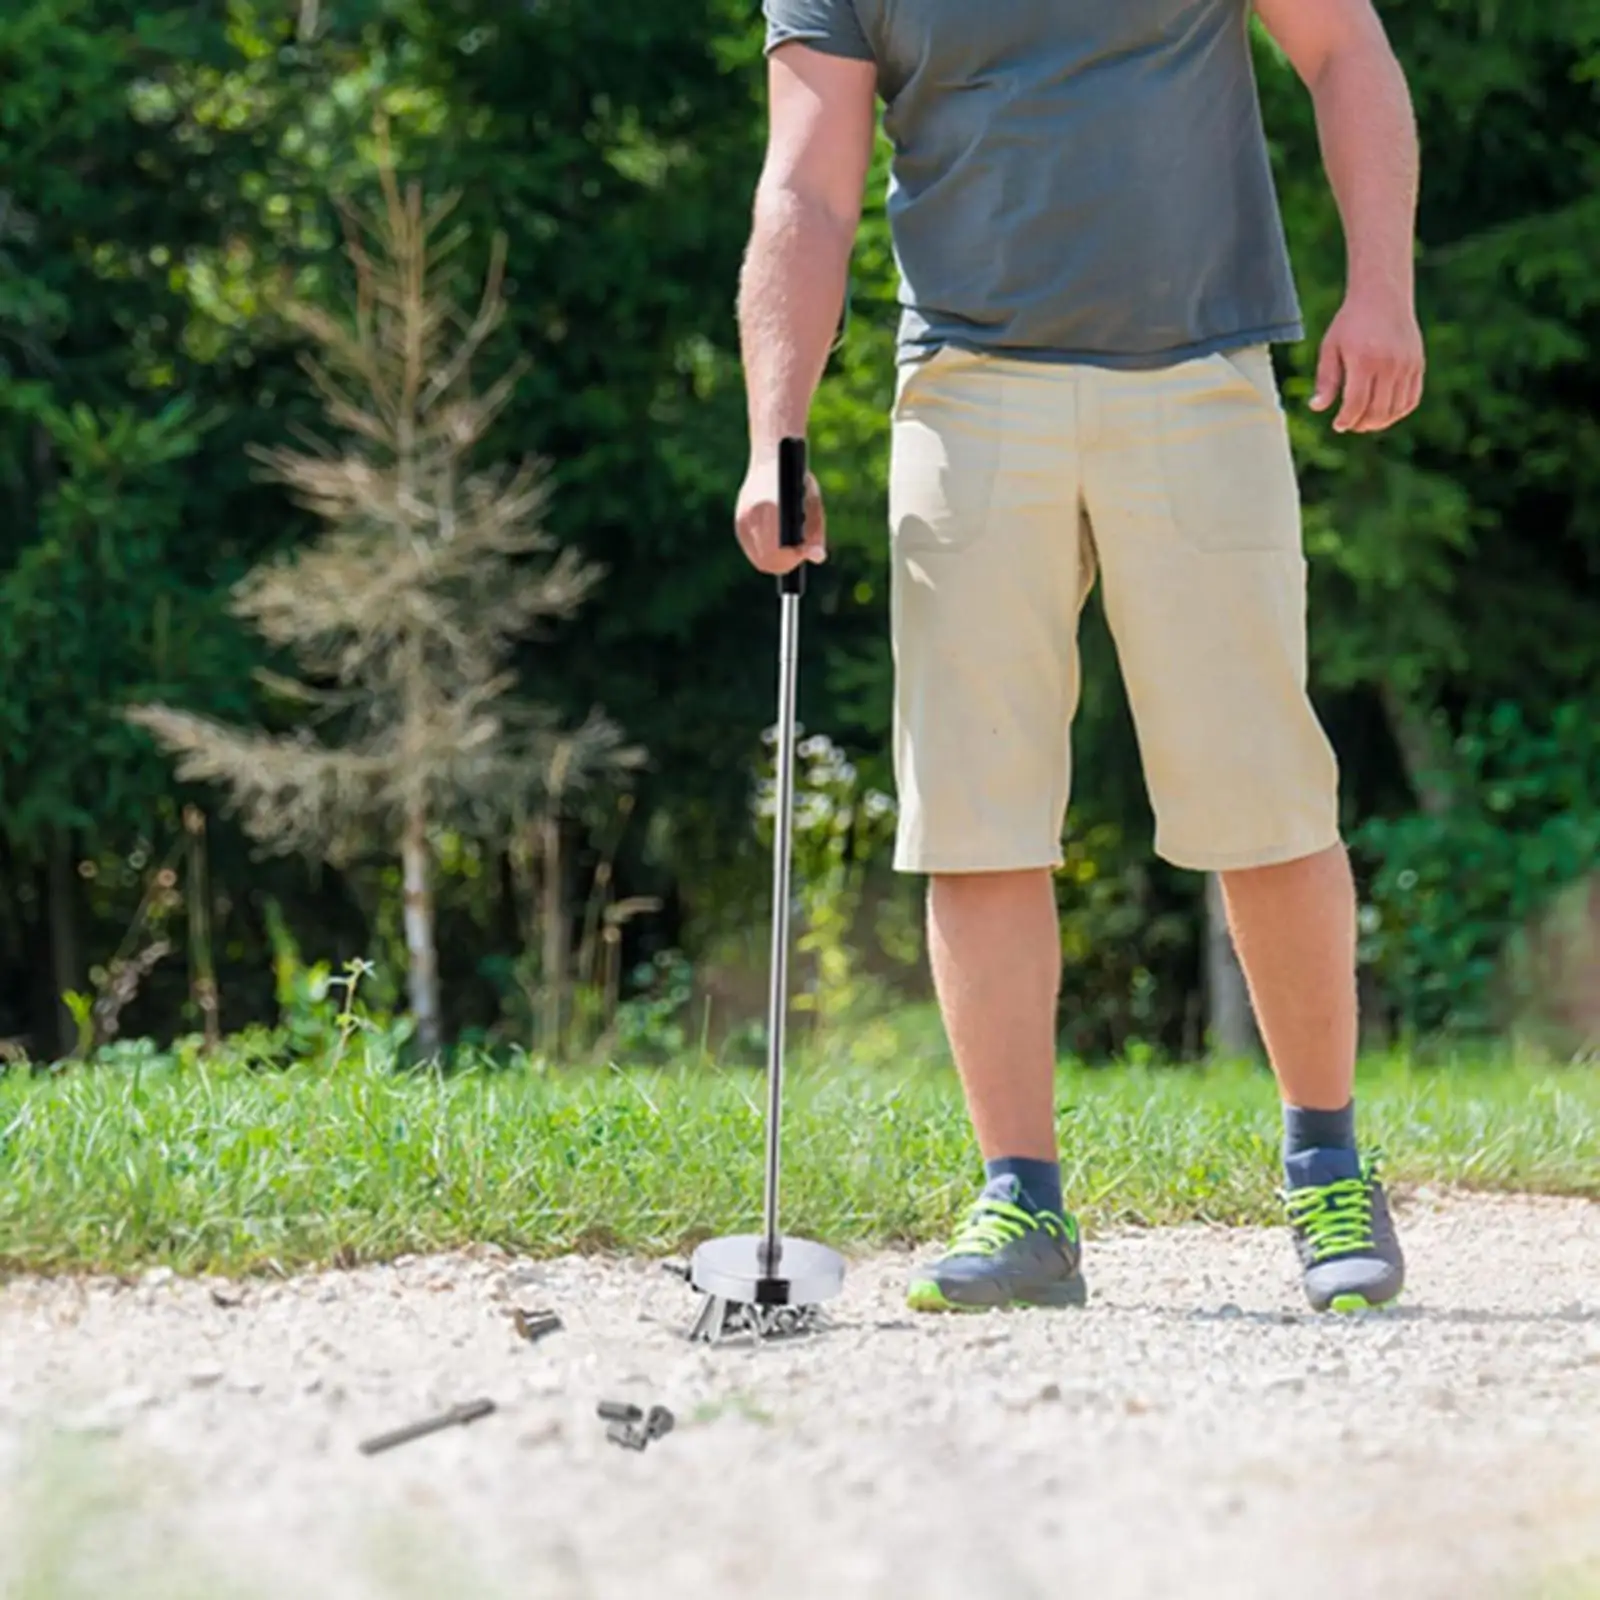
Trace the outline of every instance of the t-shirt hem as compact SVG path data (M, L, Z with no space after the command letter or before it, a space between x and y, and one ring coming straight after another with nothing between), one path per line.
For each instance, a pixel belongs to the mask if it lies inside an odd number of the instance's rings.
M870 49L854 43L806 30L785 29L769 31L765 45L766 54L770 56L774 51L784 45L794 43L802 44L821 53L841 58L872 63L875 59Z
M1087 365L1124 370L1155 370L1226 351L1255 345L1298 342L1305 337L1303 324L1298 320L1222 334L1153 352L1126 352L1059 349L1035 346L1005 346L957 336L936 337L930 341L911 344L902 341L897 355L902 365L910 365L925 360L947 345L977 354L1034 363Z

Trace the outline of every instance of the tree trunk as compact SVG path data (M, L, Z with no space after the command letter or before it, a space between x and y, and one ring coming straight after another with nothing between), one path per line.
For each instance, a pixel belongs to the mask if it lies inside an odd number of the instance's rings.
M1206 875L1206 958L1207 1034L1210 1051L1226 1059L1237 1059L1255 1056L1262 1051L1245 978L1229 929L1221 877L1215 873Z
M436 943L425 813L420 802L408 807L401 844L403 883L403 909L408 961L409 993L419 1049L427 1059L437 1058L441 1045Z
M1450 812L1453 800L1449 751L1432 720L1409 701L1399 690L1385 683L1381 690L1382 701L1391 732L1401 757L1403 767L1420 809L1425 815L1440 816Z
M1371 965L1359 966L1357 977L1358 1003L1358 1028L1362 1053L1382 1053L1394 1044L1393 1030L1390 1024L1388 1009L1388 998L1378 974Z
M77 1027L64 998L69 991L82 992L85 986L82 976L77 913L77 896L73 843L70 833L58 830L50 836L46 867L48 917L58 1053L60 1060L73 1055L77 1046Z
M546 811L541 827L542 915L543 948L542 971L543 987L541 1032L543 1049L550 1058L558 1058L561 1052L569 950L562 833L560 816L553 803Z
M215 1053L221 1042L219 998L212 942L212 900L209 882L206 824L204 815L197 807L189 806L184 810L184 823L188 839L186 883L189 939L191 996L202 1016L206 1051Z
M1456 798L1449 743L1433 719L1396 687L1385 682L1380 689L1381 703L1407 779L1421 813L1438 818L1450 813ZM1392 1042L1386 996L1375 972L1364 966L1359 973L1360 1023L1363 1049L1383 1049Z
M31 951L31 942L25 933L30 920L25 911L19 883L20 874L16 859L4 838L0 836L0 890L5 896L5 912L0 917L0 941L4 942L0 955L8 965L21 969Z
M524 948L527 942L525 904L516 857L517 847L514 841L510 846L497 850L494 857L497 892L494 913L495 937L500 947L508 950Z

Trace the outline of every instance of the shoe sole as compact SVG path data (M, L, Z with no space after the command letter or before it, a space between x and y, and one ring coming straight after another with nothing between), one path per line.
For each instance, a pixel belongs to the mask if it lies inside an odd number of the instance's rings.
M1398 1294L1386 1300L1374 1301L1361 1294L1336 1295L1323 1310L1338 1315L1352 1315L1370 1312L1391 1311L1397 1307L1401 1298Z
M935 1281L919 1280L912 1282L907 1294L907 1306L916 1313L974 1315L993 1311L1039 1309L1078 1309L1087 1305L1087 1283L1081 1274L1075 1274L1072 1278L1039 1293L1025 1296L1019 1295L998 1303L966 1304L949 1298Z

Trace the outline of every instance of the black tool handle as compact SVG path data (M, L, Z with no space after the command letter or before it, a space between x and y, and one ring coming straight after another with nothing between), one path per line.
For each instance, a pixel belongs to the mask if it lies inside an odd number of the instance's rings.
M779 440L778 479L779 542L781 547L798 549L804 545L807 490L807 446L804 437L790 437ZM786 595L802 595L805 590L804 564L779 578L779 593Z

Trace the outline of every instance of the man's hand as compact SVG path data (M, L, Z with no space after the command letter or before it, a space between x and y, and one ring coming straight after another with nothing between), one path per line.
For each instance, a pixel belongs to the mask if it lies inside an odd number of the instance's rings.
M1381 432L1413 411L1421 400L1424 366L1423 342L1414 311L1414 249L1419 173L1419 151L1415 118L1405 78L1371 0L1254 0L1255 11L1308 87L1314 103L1325 164L1338 203L1346 239L1350 290L1324 341L1312 406L1324 412L1343 396L1333 427L1340 432Z
M758 570L775 575L786 573L804 562L821 563L826 559L825 516L821 492L815 478L807 474L805 544L795 549L780 546L778 505L779 477L776 456L753 460L739 497L736 514L736 534L747 557Z
M1382 432L1413 412L1420 403L1424 385L1425 355L1422 335L1413 309L1401 296L1351 292L1328 330L1321 351L1312 408L1322 413L1343 397L1333 425L1336 432Z

